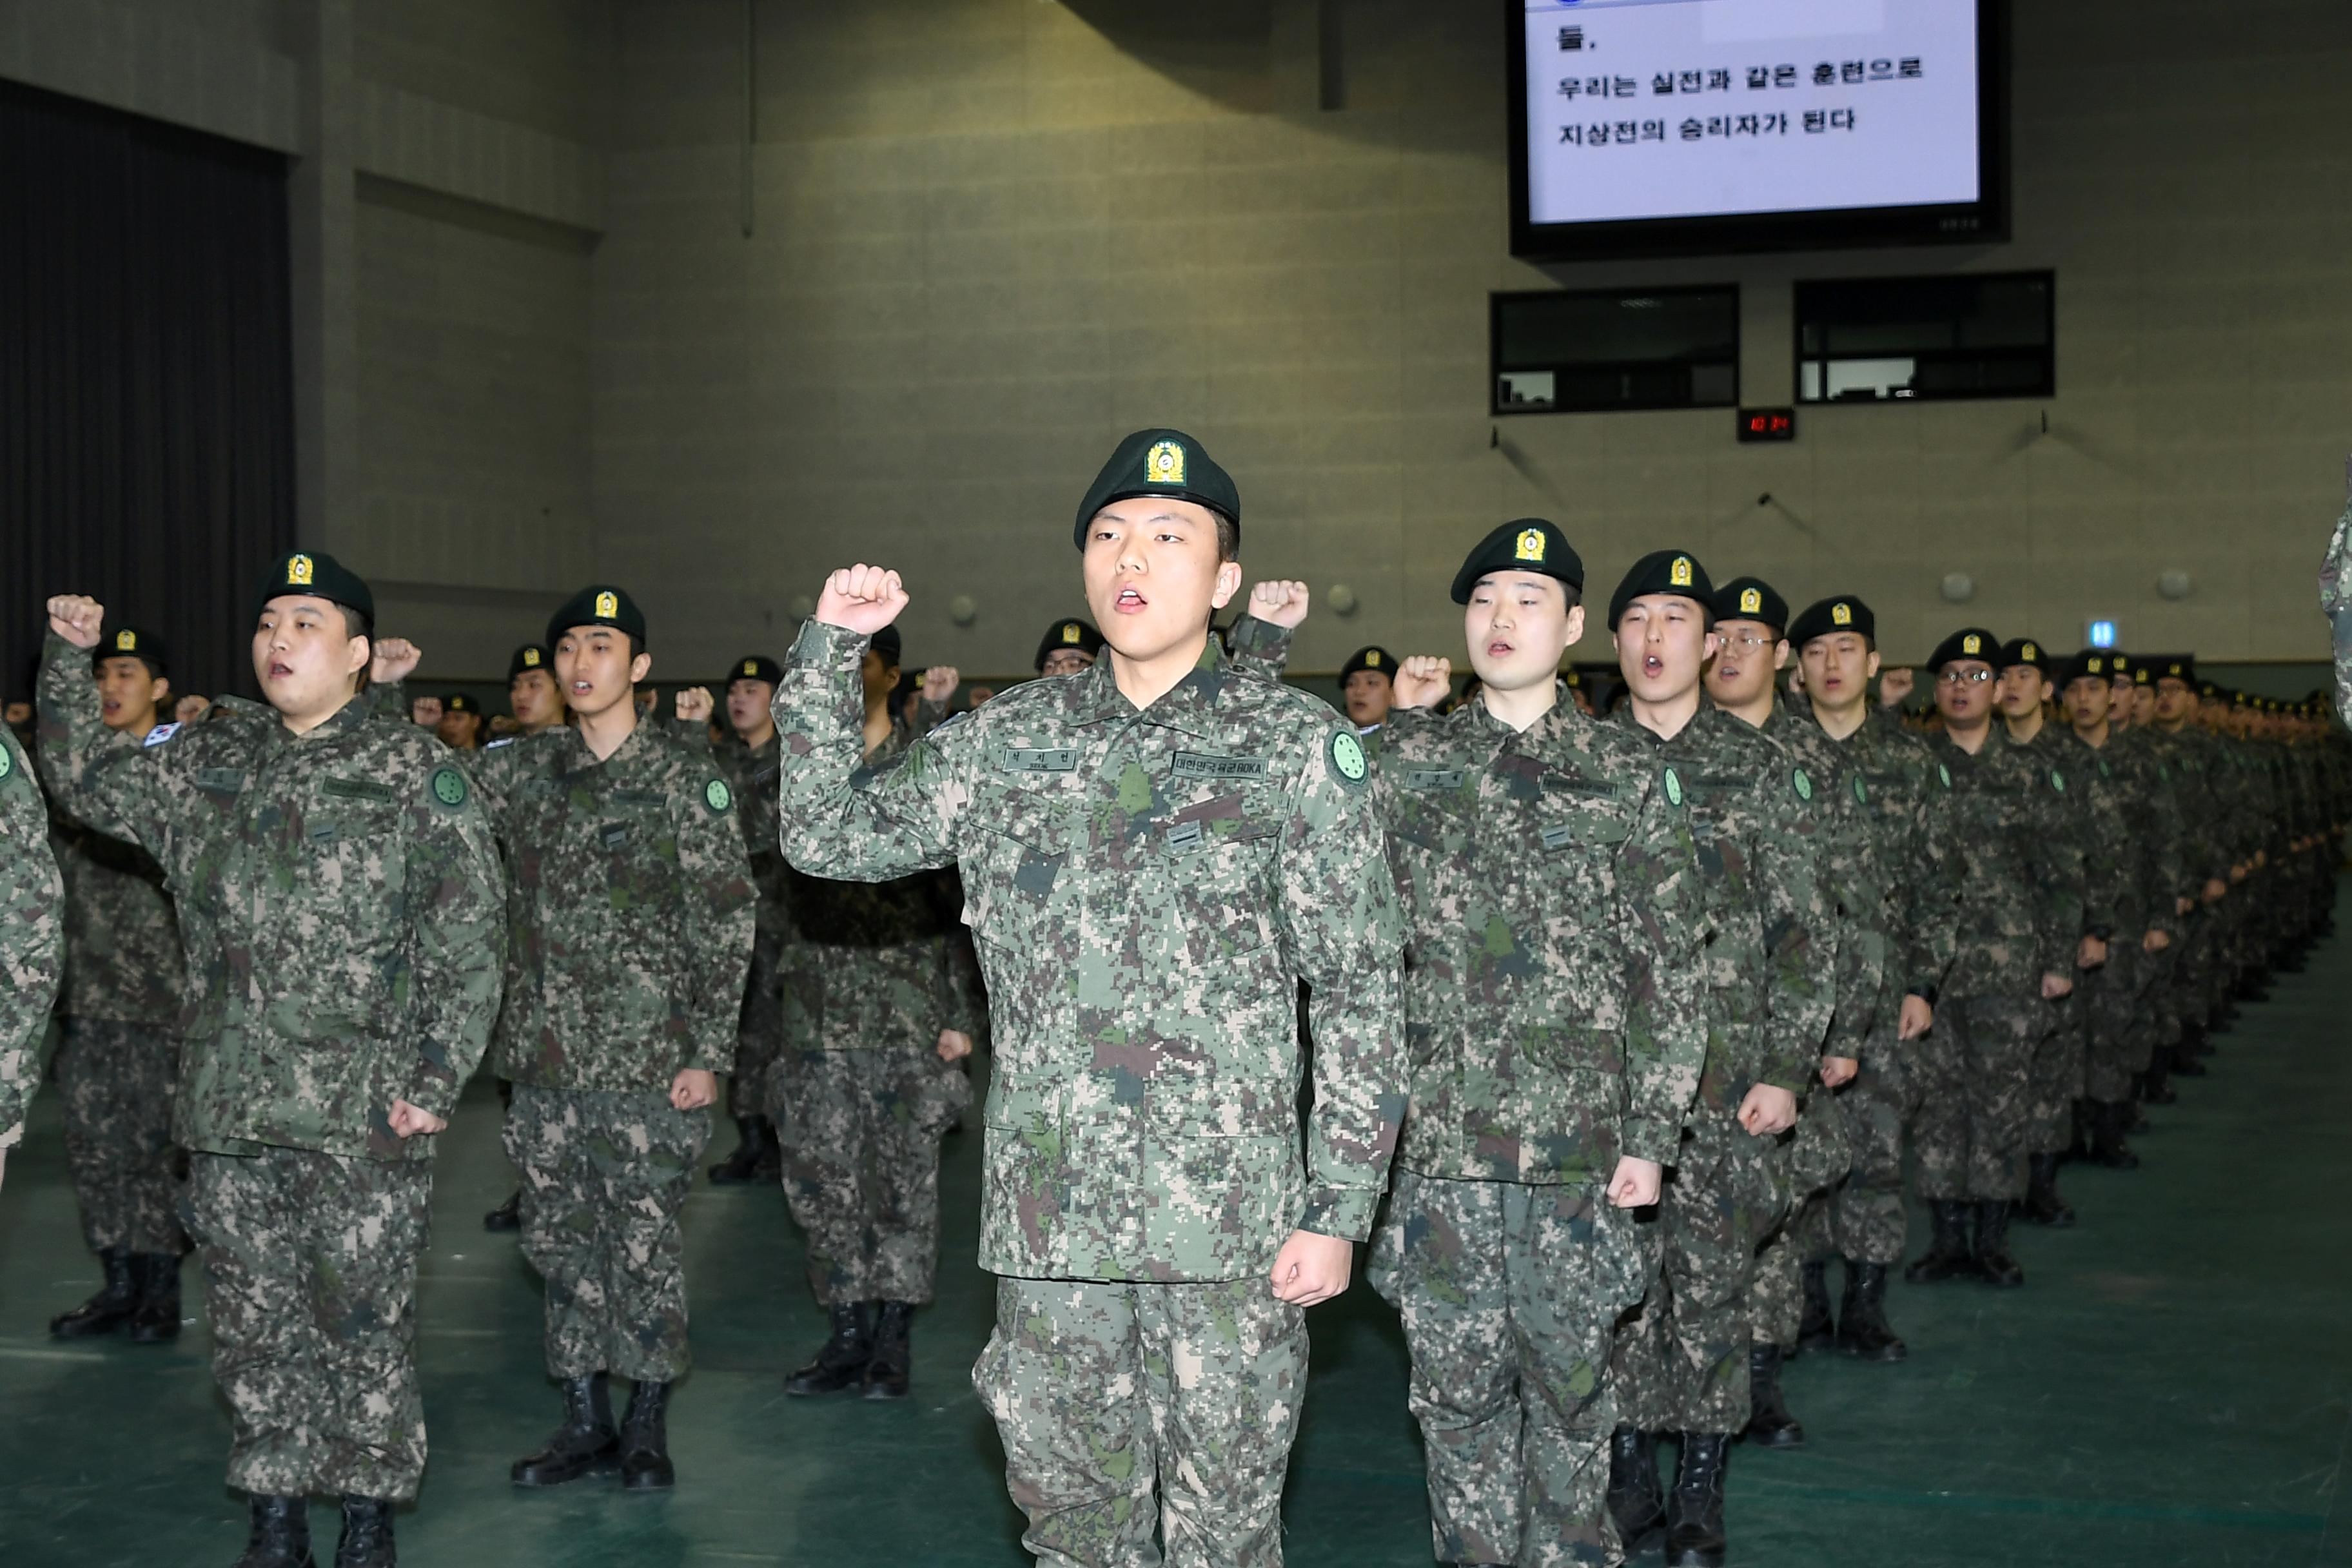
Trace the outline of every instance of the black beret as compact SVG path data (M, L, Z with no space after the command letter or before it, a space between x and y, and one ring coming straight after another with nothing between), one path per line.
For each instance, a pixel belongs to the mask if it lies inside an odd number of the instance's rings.
M278 558L264 576L256 603L256 613L275 598L296 595L320 598L358 613L372 624L375 616L372 593L364 582L327 553L298 551Z
M729 674L721 683L722 689L739 680L746 679L764 682L772 686L781 685L782 671L781 664L767 656L752 655L738 659L730 668Z
M1377 672L1392 680L1398 661L1389 651L1375 645L1360 648L1349 657L1340 668L1339 679L1343 684L1354 673L1363 670Z
M1493 572L1516 571L1548 575L1580 590L1584 583L1584 564L1554 524L1541 518L1522 518L1493 529L1469 553L1453 583L1452 598L1457 605L1467 605L1477 579Z
M549 618L545 641L551 648L568 632L580 626L609 626L634 638L641 650L647 645L646 621L640 609L625 591L608 584L593 584L579 591Z
M1613 632L1625 607L1637 596L1662 595L1687 597L1711 612L1714 594L1711 579L1695 555L1686 551L1664 550L1649 552L1638 560L1621 581L1609 604L1607 625Z
M2198 684L2194 655L2162 655L2147 661L2155 668L2158 679L2177 679L2192 687Z
M1972 660L1997 667L2001 654L2001 642L1993 633L1980 626L1960 628L1937 644L1926 667L1931 672L1938 671L1948 663Z
M1074 649L1092 658L1098 657L1104 645L1102 635L1091 623L1078 617L1066 617L1054 623L1046 629L1038 646L1033 668L1041 671L1047 658L1053 653L1065 649Z
M2003 669L2021 665L2036 668L2047 676L2052 672L2052 664L2045 647L2038 640L2031 638L2017 638L2002 644L1996 662L1997 668Z
M1241 518L1237 489L1233 480L1193 437L1171 428L1152 428L1135 432L1122 440L1082 500L1074 527L1074 540L1083 552L1090 521L1101 510L1116 501L1138 496L1165 495L1196 503L1221 513L1232 522L1238 541Z
M2222 693L2217 684L2209 681L2198 684L2197 690L2200 700L2220 700Z
M2082 679L2113 680L2119 672L2120 657L2097 648L2079 652L2063 663L2052 677L2062 688Z
M872 651L880 655L886 667L898 667L901 664L903 651L902 636L898 627L894 624L883 627L872 636L869 646Z
M142 628L121 625L107 632L90 651L92 669L95 673L108 658L133 658L144 662L152 677L161 678L169 674L169 651L163 640Z
M1717 621L1737 619L1759 622L1785 633L1789 624L1789 608L1785 600L1768 584L1752 575L1733 579L1717 589L1712 608Z
M551 658L547 647L540 644L522 645L515 650L510 659L509 676L509 681L528 670L547 670L552 678Z
M2133 657L2120 650L2101 650L2106 661L2105 672L2111 679L2129 679L2134 662Z
M1852 631L1874 644L1874 615L1865 602L1856 595L1843 595L1819 600L1796 616L1787 629L1789 640L1801 648L1813 639L1835 633Z
M445 713L470 713L478 716L482 710L474 698L465 693L451 693L443 696L443 709Z
M2145 662L2134 664L2129 671L2134 686L2152 686L2152 671Z

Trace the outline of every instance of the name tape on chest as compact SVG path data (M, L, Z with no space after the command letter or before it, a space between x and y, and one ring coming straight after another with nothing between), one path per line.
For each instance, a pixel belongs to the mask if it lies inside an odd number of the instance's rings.
M1410 768L1400 771L1397 776L1402 788L1416 791L1448 792L1460 790L1467 776L1466 770L1456 768Z
M338 798L365 800L389 805L397 797L390 787L373 781L337 777L330 777L323 781L321 788L326 795Z
M1234 757L1179 751L1172 759L1171 777L1206 779L1222 781L1263 780L1270 775L1271 759L1261 757Z
M1075 772L1076 764L1076 751L1072 748L1030 748L999 747L996 753L995 766L997 771L1025 773L1048 773Z
M239 793L246 787L247 776L243 770L228 768L205 768L197 770L194 775L194 783L198 789L213 794L232 795Z

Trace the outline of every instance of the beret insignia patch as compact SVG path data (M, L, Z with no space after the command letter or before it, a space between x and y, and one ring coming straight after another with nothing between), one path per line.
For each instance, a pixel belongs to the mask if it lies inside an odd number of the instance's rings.
M1546 546L1545 536L1540 530L1531 528L1522 531L1517 538L1514 553L1517 560L1539 564L1544 561Z
M1832 605L1831 616L1833 625L1843 626L1853 625L1853 613L1851 605L1843 601Z

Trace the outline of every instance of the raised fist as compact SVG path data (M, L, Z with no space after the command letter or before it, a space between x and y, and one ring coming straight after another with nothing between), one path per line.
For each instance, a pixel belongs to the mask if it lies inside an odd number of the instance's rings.
M202 719L211 707L210 700L200 695L191 694L179 699L174 709L174 721L181 724L191 724Z
M948 703L961 685L960 672L954 667L934 666L924 670L920 678L921 700L927 703L942 706Z
M1310 590L1305 582L1280 580L1257 582L1251 589L1247 613L1257 618L1286 629L1296 629L1307 616L1310 605Z
M714 698L707 688L696 687L678 690L675 695L675 709L677 719L689 722L709 723L714 710Z
M373 641L370 679L373 685L392 685L405 680L421 661L421 649L405 638L387 637Z
M1391 707L1398 709L1418 709L1431 707L1444 700L1451 692L1451 666L1448 658L1430 656L1414 656L1404 658L1392 680Z
M893 623L908 605L908 596L897 572L862 563L831 573L820 596L814 618L821 622L868 637Z
M1879 705L1883 710L1898 706L1912 696L1916 689L1916 672L1907 666L1883 669L1880 677Z
M83 648L94 648L99 642L104 616L104 607L99 601L85 595L64 595L49 598L47 605L51 629L74 646Z

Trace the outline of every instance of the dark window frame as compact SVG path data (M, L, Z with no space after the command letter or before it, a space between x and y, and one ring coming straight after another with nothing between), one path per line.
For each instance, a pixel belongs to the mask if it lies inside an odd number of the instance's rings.
M1791 396L1798 407L1871 406L2053 397L2056 393L2056 273L2054 268L1997 271L1797 279L1790 284L1792 364ZM1809 353L1805 340L1808 315L1801 301L1805 289L1863 285L1983 283L2036 281L2044 284L2042 341L2040 349L1956 348L1892 349L1874 353ZM1841 399L1826 396L1809 398L1804 395L1804 376L1808 363L1822 364L1824 391L1828 381L1826 367L1839 361L1906 357L1916 363L1954 363L1993 357L2024 357L2038 351L2044 373L2034 387L1999 391L1944 393L1900 397Z
M1542 415L1584 415L1738 406L1742 335L1742 289L1737 282L1556 289L1496 290L1489 295L1489 416L1495 417ZM1499 395L1504 371L1501 337L1504 310L1511 303L1532 300L1612 299L1727 294L1730 307L1730 389L1723 400L1643 399L1591 405L1534 407L1504 405ZM1628 373L1717 362L1661 360L1578 362L1577 369Z

